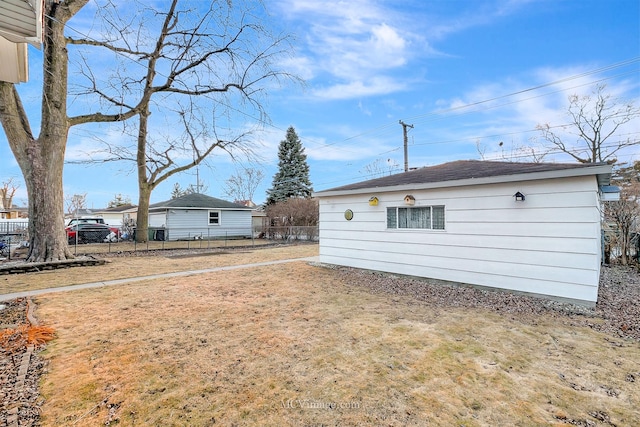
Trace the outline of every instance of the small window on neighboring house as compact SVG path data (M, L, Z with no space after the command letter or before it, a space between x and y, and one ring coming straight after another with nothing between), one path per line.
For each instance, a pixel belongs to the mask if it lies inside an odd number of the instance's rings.
M218 211L209 211L209 225L220 225L220 212Z
M427 206L425 207L413 207L409 208L401 207L393 207L387 208L387 228L392 229L400 228L421 229L426 229L445 230L445 211L444 206Z

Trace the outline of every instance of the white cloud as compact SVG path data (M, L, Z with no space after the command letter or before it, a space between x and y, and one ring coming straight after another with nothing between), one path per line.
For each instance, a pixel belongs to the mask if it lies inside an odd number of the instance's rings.
M313 63L309 57L297 56L298 57L289 58L279 61L280 68L304 80L312 80L315 76Z
M121 147L126 138L132 138L123 135L120 128L103 129L97 127L91 130L80 128L74 128L70 133L65 154L65 161L70 162L82 162L84 161L104 159L108 157L104 149L108 146L115 147Z
M304 64L304 68L294 65L294 70L301 70L312 89L310 93L321 98L338 99L382 95L405 90L413 72L420 73L420 67L408 68L415 60L444 55L434 49L429 42L475 26L488 25L504 16L517 12L533 0L492 1L466 4L452 16L441 17L422 5L399 8L392 2L364 0L318 2L314 0L281 0L277 3L278 11L299 35L298 60L293 64ZM320 88L322 79L327 82Z
M591 95L597 84L607 82L606 92L611 94L612 98L632 100L637 92L638 83L629 80L607 79L605 75L591 73L598 67L591 65L559 68L547 67L533 70L528 74L505 80L498 83L490 83L474 87L465 94L449 100L438 100L437 105L441 108L438 114L448 118L458 117L456 120L465 124L456 130L458 140L468 145L479 143L487 159L522 158L530 151L529 146L541 153L547 151L554 146L542 138L540 132L535 130L538 124L549 124L570 149L577 149L584 146L577 134L567 111L569 104L568 97L575 94L580 96ZM640 133L640 117L618 128L617 136L630 135L637 138ZM555 149L544 160L567 161L571 162L575 160ZM619 157L623 161L627 161L640 151L640 147L624 149ZM504 142L499 147L498 142Z
M358 108L362 113L363 114L367 116L371 116L372 114L370 110L363 105L362 101L359 101L358 104Z
M348 99L392 93L406 89L406 85L402 82L396 81L394 79L383 76L373 77L367 81L356 80L341 84L337 84L324 88L319 88L313 91L314 95L319 98L331 100L344 99Z
M406 66L409 62L412 52L410 48L412 39L417 37L399 26L399 17L396 12L368 0L340 1L329 3L325 2L284 0L280 4L280 8L289 21L300 24L296 31L303 34L300 38L299 57L293 64L303 64L304 68L297 66L295 70L302 70L306 79L311 80L328 77L329 84L319 90L312 80L308 83L315 89L310 93L323 98L340 99L385 94L404 88L404 84L396 78L388 76L391 71Z

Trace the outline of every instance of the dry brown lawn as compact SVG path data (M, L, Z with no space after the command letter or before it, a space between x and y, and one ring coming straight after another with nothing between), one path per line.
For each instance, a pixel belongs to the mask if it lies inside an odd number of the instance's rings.
M107 265L88 267L75 267L62 270L45 270L37 273L8 275L0 275L0 294L6 294L18 292L56 287L158 274L245 264L314 256L318 255L318 245L301 244L299 245L285 245L265 248L242 249L222 248L216 251L195 253L190 256L181 256L179 251L176 256L173 251L166 251L166 255L146 256L110 257L107 253L101 256L107 260Z
M538 317L521 321L485 310L436 308L402 297L374 294L354 285L332 269L297 262L144 282L38 297L37 318L56 329L57 337L42 354L50 363L40 385L43 397L42 422L44 426L93 426L102 425L149 426L276 426L363 425L408 426L588 425L640 425L640 347L637 342L616 339L585 327L568 326L552 318ZM132 269L140 272L179 269L173 262L197 262L200 268L226 262L253 263L269 258L315 256L318 247L314 246L257 250L241 254L188 258L116 259L107 266L22 276L25 282L45 276L52 286L87 278Z

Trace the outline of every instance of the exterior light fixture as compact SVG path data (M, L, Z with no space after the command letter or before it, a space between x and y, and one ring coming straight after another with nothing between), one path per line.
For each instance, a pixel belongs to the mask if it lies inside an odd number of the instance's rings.
M518 192L514 194L515 200L518 201L525 201L525 195L522 193L518 191Z

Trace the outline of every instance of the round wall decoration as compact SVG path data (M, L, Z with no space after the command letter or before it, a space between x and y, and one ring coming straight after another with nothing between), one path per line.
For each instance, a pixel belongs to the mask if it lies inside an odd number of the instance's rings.
M347 209L344 214L345 219L349 221L352 220L352 219L354 215L353 211L351 209Z

